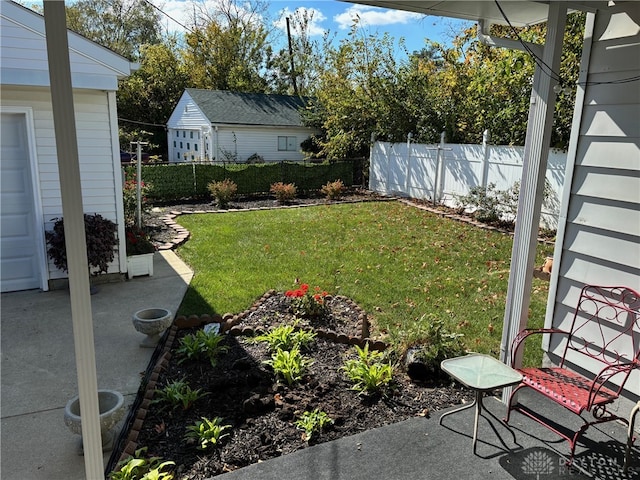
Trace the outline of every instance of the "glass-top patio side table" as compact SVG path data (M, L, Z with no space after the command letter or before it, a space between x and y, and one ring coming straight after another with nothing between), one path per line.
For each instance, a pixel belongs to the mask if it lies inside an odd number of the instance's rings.
M440 417L439 424L442 425L443 418L447 416L475 406L475 414L473 440L473 451L475 455L477 440L478 422L483 406L482 399L484 392L521 383L522 375L497 359L488 355L480 354L470 354L465 356L445 360L441 362L441 369L453 378L465 386L475 391L475 398L472 403L444 414ZM490 411L486 411L496 418Z

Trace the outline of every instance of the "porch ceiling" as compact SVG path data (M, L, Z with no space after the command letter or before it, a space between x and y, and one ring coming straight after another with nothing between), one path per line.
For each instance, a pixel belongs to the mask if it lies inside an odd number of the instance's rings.
M506 24L505 20L494 1L422 0L342 0L348 2L399 10L403 10L427 14L427 15L449 17L463 19L472 21L485 20L490 23L501 24ZM548 2L544 2L521 0L509 0L499 2L507 17L513 26L523 26L546 22L548 15ZM607 8L609 2L597 0L580 0L567 2L570 8L574 10L594 11L601 8Z

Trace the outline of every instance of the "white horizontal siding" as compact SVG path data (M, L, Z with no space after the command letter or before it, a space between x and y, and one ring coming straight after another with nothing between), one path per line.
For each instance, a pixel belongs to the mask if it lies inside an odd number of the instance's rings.
M75 91L74 97L84 212L92 214L97 213L117 223L117 216L115 179L120 177L120 173L114 171L110 133L108 100L106 92L92 91ZM9 87L4 86L2 93L3 106L18 106L29 107L33 109L38 167L39 184L42 201L42 225L45 230L52 229L52 218L62 217L62 202L59 181L52 108L50 94L47 88ZM50 278L63 278L67 275L59 271L49 261ZM109 269L110 274L119 272L119 259L117 254Z
M0 13L0 57L2 61L0 67L1 84L40 86L49 86L47 51L43 17L22 7L3 1ZM85 88L117 90L117 79L130 74L130 64L126 59L74 33L69 32L70 60L72 83L75 88Z
M582 286L588 284L629 287L640 291L640 141L640 95L637 83L597 84L620 80L640 75L640 28L636 20L640 17L640 3L627 2L622 5L629 13L621 12L611 15L605 10L600 10L596 16L586 87L574 167L570 179L571 193L567 207L567 220L562 245L553 315L549 326L566 327ZM636 394L640 394L640 377L636 375L630 379L625 388ZM595 373L598 366L585 364L583 360L572 359ZM556 355L561 353L556 343L551 342L550 351ZM597 327L585 334L598 338L599 331ZM628 355L635 353L626 345L624 353Z
M167 127L170 129L200 129L202 126L211 124L207 118L186 91L183 94L167 122Z

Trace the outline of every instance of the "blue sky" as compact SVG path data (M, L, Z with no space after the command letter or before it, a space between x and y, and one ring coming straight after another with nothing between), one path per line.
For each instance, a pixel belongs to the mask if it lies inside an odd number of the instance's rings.
M301 8L313 11L313 23L310 31L315 38L320 39L326 30L336 35L336 41L346 36L357 14L360 25L365 34L382 34L387 31L397 42L403 36L408 52L418 51L423 47L425 38L445 44L450 44L455 34L461 31L464 25L471 24L459 20L430 16L400 11L382 9L332 0L299 1L287 0L270 0L269 12L274 21L281 19L273 25L283 32L281 38L284 46L286 29L284 17ZM193 12L186 0L149 0L172 17L185 25L190 25ZM170 30L184 30L165 16L164 23ZM199 4L205 6L218 0L200 0ZM398 54L403 55L399 48Z

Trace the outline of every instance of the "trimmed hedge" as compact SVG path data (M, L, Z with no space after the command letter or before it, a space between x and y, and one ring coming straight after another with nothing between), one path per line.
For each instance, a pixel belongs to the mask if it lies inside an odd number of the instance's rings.
M188 164L142 165L142 181L153 186L147 198L149 202L166 202L179 200L211 198L207 186L210 182L230 179L238 185L237 194L243 195L256 194L268 194L271 185L277 182L294 183L300 192L319 190L324 184L338 180L349 186L353 185L354 164L351 160L332 163L298 163L286 162L255 164L231 164L227 165L213 164ZM128 173L135 173L135 166L127 166L124 170Z

